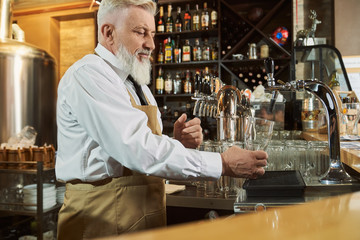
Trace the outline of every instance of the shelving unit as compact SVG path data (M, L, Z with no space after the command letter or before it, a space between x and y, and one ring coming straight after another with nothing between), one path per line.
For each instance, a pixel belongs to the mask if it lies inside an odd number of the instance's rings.
M36 178L37 190L37 199L36 210L25 210L24 207L25 204L22 202L3 202L4 198L0 203L0 213L5 214L11 215L15 215L28 216L36 219L37 237L38 239L42 240L44 231L46 228L44 223L44 219L45 215L59 210L62 204L57 204L50 208L43 210L43 184L47 175L50 174L49 178L55 181L55 168L44 168L43 164L44 163L40 161L35 163L38 167L35 169L0 169L0 175L6 174L25 175L31 175Z
M155 42L156 48L154 52L154 59L157 59L159 43L169 36L174 39L179 35L181 42L188 38L193 47L196 38L200 39L201 44L204 38L208 38L210 46L216 40L218 43L218 60L208 61L194 61L183 63L166 63L160 64L155 61L153 65L152 79L152 83L150 87L156 98L160 109L164 106L171 106L175 108L190 103L192 108L194 103L191 99L191 94L169 94L157 95L155 89L155 83L160 66L164 73L170 72L174 78L176 72L184 72L189 69L193 78L196 70L204 70L205 66L211 71L215 72L224 83L234 85L240 89L248 88L252 90L259 82L260 78L256 80L255 84L250 81L253 79L245 79L241 73L248 74L249 71L254 71L253 76L261 77L262 84L266 84L263 59L247 59L247 53L249 49L248 43L256 43L258 54L260 51L260 45L266 44L269 48L269 56L273 58L277 69L275 69L275 78L280 79L285 82L289 80L290 74L290 65L293 39L292 38L292 0L249 0L245 1L227 0L211 0L207 1L201 0L159 0L159 6L164 6L164 16L166 17L167 4L172 4L172 15L175 20L176 14L175 9L180 5L183 17L186 4L190 4L190 11L193 17L195 4L199 4L200 16L203 4L206 1L210 12L214 2L218 13L218 21L217 28L213 29L196 31L187 31L167 33L156 33L155 38ZM287 41L282 47L271 39L271 34L279 27L283 27L287 29L289 34ZM255 8L261 8L263 13L257 22L249 20L248 13ZM239 54L245 57L241 60L234 59L233 55ZM202 122L208 122L209 119L202 119Z

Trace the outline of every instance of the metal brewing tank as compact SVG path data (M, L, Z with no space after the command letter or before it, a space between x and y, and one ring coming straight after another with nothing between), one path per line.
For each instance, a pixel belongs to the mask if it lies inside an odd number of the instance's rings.
M0 0L1 7L0 38L0 143L7 142L8 138L18 132L27 125L34 127L38 133L36 143L36 145L51 144L56 144L56 93L57 83L56 64L55 59L43 50L26 43L11 39L11 12L12 0Z

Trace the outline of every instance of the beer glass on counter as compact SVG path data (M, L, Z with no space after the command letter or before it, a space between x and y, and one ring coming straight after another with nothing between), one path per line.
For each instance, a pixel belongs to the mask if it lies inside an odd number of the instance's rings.
M343 109L344 123L345 121L346 129L346 135L350 137L352 136L354 137L358 137L359 134L358 129L358 122L360 118L360 103L343 103L342 105Z
M274 121L272 121L260 118L254 117L249 117L249 120L246 127L245 134L245 148L249 150L266 150L272 138L274 123Z

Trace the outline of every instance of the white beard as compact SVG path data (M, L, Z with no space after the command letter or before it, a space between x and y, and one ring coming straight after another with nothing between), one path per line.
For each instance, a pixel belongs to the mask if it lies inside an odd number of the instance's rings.
M123 65L124 69L128 69L130 73L136 82L140 85L148 85L150 82L150 76L151 64L149 59L142 59L142 63L137 59L137 55L142 52L147 52L150 56L150 52L147 50L138 50L133 56L121 43L116 54L116 56L120 61Z

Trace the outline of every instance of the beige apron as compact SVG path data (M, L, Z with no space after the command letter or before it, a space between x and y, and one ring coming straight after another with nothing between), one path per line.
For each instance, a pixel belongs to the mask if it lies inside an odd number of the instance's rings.
M164 183L163 179L151 176L147 176L136 173L126 169L123 177L115 178L110 178L91 183L83 183L79 181L74 181L66 184L66 191L63 205L59 212L58 225L58 240L66 240L90 238L117 235L122 233L142 230L166 225L166 211ZM148 126L154 134L162 135L159 123L157 119L157 107L152 105L137 105L129 92L132 106L146 113L148 117Z

